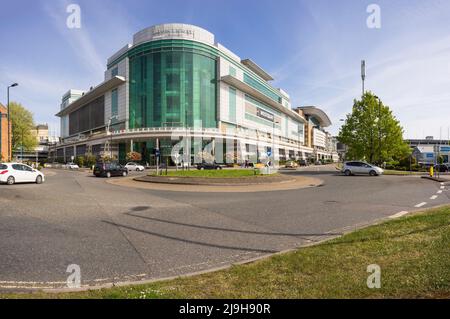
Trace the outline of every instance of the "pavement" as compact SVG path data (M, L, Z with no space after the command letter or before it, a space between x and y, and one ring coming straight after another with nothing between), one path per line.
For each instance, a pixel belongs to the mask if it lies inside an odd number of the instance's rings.
M330 165L283 172L291 176L302 176L323 181L320 187L270 191L243 192L238 190L234 192L189 192L140 188L111 184L105 179L94 177L85 172L58 170L45 170L47 178L45 184L0 185L0 290L64 288L70 273L66 272L70 264L80 265L82 286L97 286L156 279L207 271L313 243L337 236L349 230L376 222L387 217L398 217L418 209L450 203L450 186L414 176L355 176L343 177ZM112 178L113 183L123 178ZM133 172L132 177L141 176Z

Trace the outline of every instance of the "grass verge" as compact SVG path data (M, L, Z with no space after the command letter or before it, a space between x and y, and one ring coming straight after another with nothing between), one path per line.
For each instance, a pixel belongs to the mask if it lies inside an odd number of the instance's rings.
M450 206L400 218L360 230L327 242L245 265L234 266L229 269L196 276L149 284L72 293L53 294L45 293L0 295L4 298L450 298ZM381 268L381 289L371 289L367 288L367 267L371 264L378 264Z
M266 174L260 174L259 170L247 169L234 169L212 170L199 170L193 169L195 170L175 171L168 171L166 176L164 172L162 176L179 177L190 177L213 178L244 178L257 177L274 176L275 174L270 175Z
M404 176L413 175L427 175L427 172L423 172L413 171L412 172L408 171L392 170L388 170L386 169L383 174L386 175L400 175Z

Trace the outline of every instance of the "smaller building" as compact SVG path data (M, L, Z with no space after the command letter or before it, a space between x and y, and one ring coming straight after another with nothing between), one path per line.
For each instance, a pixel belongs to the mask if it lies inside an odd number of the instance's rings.
M28 161L41 163L46 161L48 157L50 149L52 145L56 145L59 139L49 134L49 129L48 124L38 124L30 130L32 134L36 137L37 145L34 150L30 151L21 151L20 149L13 152L13 156L19 161Z
M7 161L10 157L10 143L8 143L8 119L7 108L3 105L0 102L0 160L5 161Z
M305 119L305 146L312 149L312 153L306 154L310 159L316 161L330 161L337 162L339 158L337 151L337 139L324 129L331 126L332 122L326 113L321 109L315 106L303 106L295 109L296 112Z
M428 136L424 139L412 139L404 141L409 144L412 150L412 154L416 161L420 165L427 166L432 165L438 162L438 158L442 157L444 163L449 163L450 153L450 141L438 140L434 139L432 136Z

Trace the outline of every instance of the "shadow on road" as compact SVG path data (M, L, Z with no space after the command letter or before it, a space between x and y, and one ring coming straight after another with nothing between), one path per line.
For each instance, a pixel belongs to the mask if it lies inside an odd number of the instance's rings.
M209 247L224 249L233 250L245 251L249 252L268 253L275 253L279 251L275 250L271 250L245 247L229 246L219 245L196 241L175 237L166 235L145 230L129 226L108 221L102 220L102 222L121 228L123 228L150 235L181 242L186 243Z
M138 215L130 213L124 213L126 215L138 218L170 224L195 228L220 231L241 233L250 234L264 235L273 236L288 236L292 237L325 236L335 236L342 235L342 233L286 233L264 232L244 230L231 229L227 228L223 228L184 223L166 220L150 217ZM302 239L308 239L307 237Z

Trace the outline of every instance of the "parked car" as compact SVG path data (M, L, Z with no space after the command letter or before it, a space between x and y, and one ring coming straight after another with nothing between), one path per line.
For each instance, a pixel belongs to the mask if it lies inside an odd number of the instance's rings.
M437 164L434 166L434 170L437 172L449 172L450 168L450 164L446 163L442 163L444 164Z
M145 169L145 167L134 162L130 162L126 164L125 167L129 171L144 171Z
M128 169L116 162L97 162L94 167L93 174L97 177L105 177L109 178L113 176L121 176L126 177L128 174Z
M343 173L347 176L359 174L368 174L371 176L375 176L382 175L384 171L383 170L383 169L374 165L369 164L365 162L359 161L352 161L350 162L345 162L341 171Z
M308 161L304 159L300 159L302 160L299 160L299 166L308 166Z
M70 170L79 169L79 166L76 164L72 162L68 163L65 166L66 169L72 169Z
M285 168L297 168L298 166L298 164L294 161L288 161L287 163L286 161Z
M203 162L205 163L198 164L197 167L198 170L221 170L222 168L221 166L215 163L209 163Z
M45 181L45 177L43 173L27 165L19 163L5 163L0 165L0 183L5 183L9 185L12 185L16 183L33 182L37 184L41 184Z
M315 162L315 165L323 165L322 161L318 160Z

